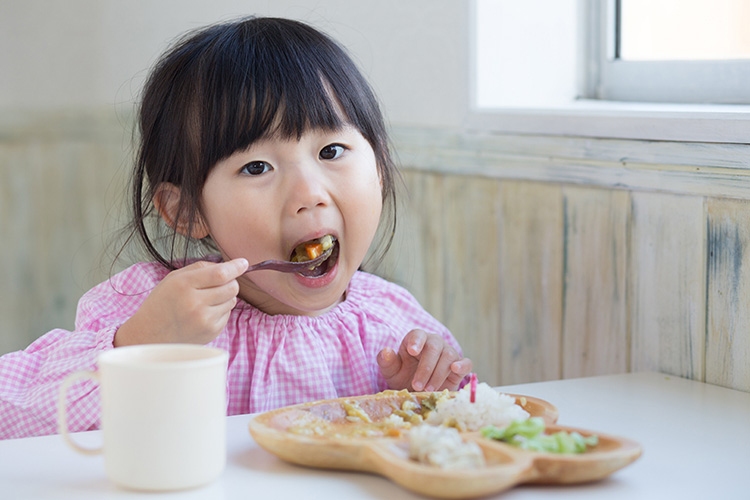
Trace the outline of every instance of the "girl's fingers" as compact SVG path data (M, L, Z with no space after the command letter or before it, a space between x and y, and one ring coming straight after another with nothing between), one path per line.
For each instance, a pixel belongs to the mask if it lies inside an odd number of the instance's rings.
M468 358L462 358L451 365L451 371L455 374L462 379L466 376L470 374L473 369L473 362Z
M429 335L426 339L419 353L419 362L414 375L411 385L415 391L420 391L424 390L440 359L444 342L442 338L436 335Z
M235 297L223 304L215 307L216 317L214 325L215 325L216 337L223 330L227 323L233 309L236 304L237 299Z
M386 347L377 355L376 360L383 376L386 380L390 379L398 374L401 369L402 365L401 359L393 349Z
M416 329L409 332L402 341L398 352L405 358L410 356L412 357L416 357L420 355L428 338L427 334L422 330Z
M445 345L441 352L440 357L425 387L424 391L435 391L442 387L451 374L451 365L459 359L458 353L452 347Z
M450 365L450 373L445 382L443 388L447 388L450 390L457 390L466 376L470 374L473 368L473 362L468 358L463 358Z
M216 263L198 262L184 268L183 269L190 272L189 277L193 286L198 289L204 289L217 287L232 281L241 276L248 267L248 262L243 257L226 262Z
M219 306L228 302L235 298L239 292L239 285L235 279L224 284L210 288L201 289L196 292L200 295L201 302L208 306Z

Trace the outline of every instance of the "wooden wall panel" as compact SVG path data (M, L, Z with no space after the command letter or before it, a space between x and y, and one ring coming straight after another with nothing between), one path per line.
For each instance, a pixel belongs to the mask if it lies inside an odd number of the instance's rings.
M0 349L2 353L24 348L41 335L54 328L72 329L78 300L85 291L108 277L112 256L105 252L110 234L121 220L114 216L112 208L116 200L122 201L125 188L114 181L121 159L107 147L77 142L36 142L0 145L0 216L5 244L0 247L0 260L3 278L0 283L0 315L3 319Z
M750 392L750 205L747 201L725 200L709 200L707 210L708 233L707 240L708 263L707 292L708 327L706 341L706 382Z
M408 192L402 203L394 247L377 271L410 289L424 307L452 329L474 361L481 379L497 384L653 369L750 392L750 269L748 262L750 235L750 186L748 145L668 143L419 130L396 130L399 156L405 161L404 179ZM110 111L62 115L0 114L0 219L4 239L0 249L0 354L26 345L53 327L71 327L77 300L84 291L107 277L112 256L103 253L112 229L119 227L128 159L128 118L113 117Z
M660 193L633 193L629 273L629 288L632 348L631 370L635 371L652 370L703 381L705 374L705 332L706 262L704 200L700 197L678 196Z
M626 275L627 253L626 254L630 204L629 193L624 191L567 187L563 188L565 211L565 244L562 353L564 378L602 374L627 372L629 365L629 342L627 326Z
M442 189L444 176L420 173L413 173L406 171L404 175L404 186L399 204L397 229L392 247L381 266L377 269L377 273L407 288L429 312L439 318L443 315L443 299L440 291L444 290L445 273L444 268L445 257L444 240L445 225Z
M444 289L434 291L443 297L443 320L458 339L467 355L471 357L480 380L499 385L501 379L497 375L499 365L504 358L504 352L501 346L500 305L497 292L501 289L499 271L501 248L499 233L499 217L501 209L500 183L496 180L465 176L445 176L442 195L444 209L443 215L445 259L442 268L445 273Z
M486 291L498 295L501 308L501 322L498 379L503 385L546 380L559 379L562 373L561 359L562 321L563 211L562 190L560 186L551 184L505 181L502 185L502 229L501 246L497 249L502 262L496 291Z

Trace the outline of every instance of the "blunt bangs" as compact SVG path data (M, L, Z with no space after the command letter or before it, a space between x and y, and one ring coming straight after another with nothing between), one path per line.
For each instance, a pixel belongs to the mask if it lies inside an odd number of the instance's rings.
M207 75L197 86L203 106L199 137L202 143L203 164L206 169L239 150L246 149L257 140L267 138L298 139L309 129L337 130L349 123L359 130L375 149L379 134L372 122L380 122L380 113L374 96L363 79L351 77L359 74L349 58L338 45L317 31L293 21L255 19L252 24L242 23L232 30L222 30L199 64L206 64L212 71L197 71L196 75Z

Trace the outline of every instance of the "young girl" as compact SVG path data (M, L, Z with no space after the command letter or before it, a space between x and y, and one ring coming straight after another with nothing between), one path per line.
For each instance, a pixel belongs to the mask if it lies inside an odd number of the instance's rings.
M254 18L209 27L185 37L159 60L144 88L139 117L140 146L134 173L134 231L154 261L132 266L89 291L80 301L74 331L52 330L26 349L0 357L0 438L56 433L56 402L61 381L70 372L94 369L98 353L129 344L180 342L206 344L228 350L228 415L258 412L305 401L373 393L384 389L435 390L456 389L473 367L447 329L423 310L406 290L358 270L374 238L383 212L394 204L395 167L390 155L383 120L373 93L348 56L335 42L307 25L284 19ZM72 431L98 428L99 417L97 385L86 381L69 390L69 422ZM308 273L259 270L246 273L248 265L270 259L287 261L309 247L315 252L332 244L331 256Z

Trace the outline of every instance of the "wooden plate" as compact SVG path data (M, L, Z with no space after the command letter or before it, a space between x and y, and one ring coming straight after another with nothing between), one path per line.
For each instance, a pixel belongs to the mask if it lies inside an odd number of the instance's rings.
M537 398L515 395L516 402L532 415L543 418L549 432L576 431L585 436L596 433L600 442L583 454L557 454L526 451L504 443L483 438L479 432L461 433L464 440L477 442L484 454L487 466L475 469L447 469L419 463L408 458L405 435L386 436L379 428L367 429L371 436L347 435L346 431L355 429L362 422L347 422L345 407L353 403L376 422L390 415L394 406L399 408L407 398L420 402L431 393L386 392L374 395L318 401L287 407L261 414L251 420L249 426L251 435L260 446L288 462L310 467L360 471L379 474L414 492L440 498L471 498L499 492L521 483L544 483L557 484L586 482L600 479L636 460L641 455L641 447L636 442L619 437L556 425L558 411L552 404ZM303 422L315 428L315 422L322 422L321 435L305 435L289 430ZM337 430L344 429L344 434L332 435L327 427L328 422Z

